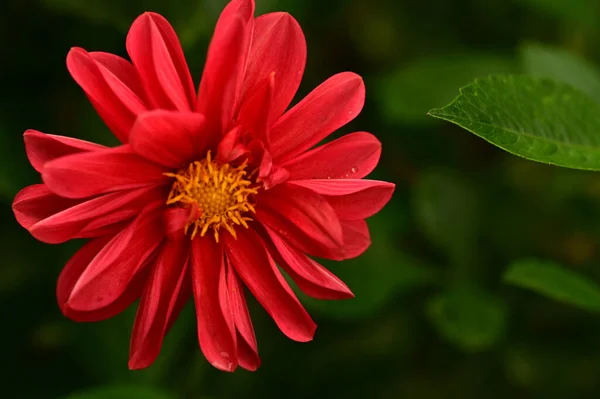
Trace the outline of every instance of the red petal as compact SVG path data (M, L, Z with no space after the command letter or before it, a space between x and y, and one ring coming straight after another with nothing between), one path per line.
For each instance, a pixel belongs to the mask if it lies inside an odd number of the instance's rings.
M290 180L311 179L360 179L369 174L375 167L379 160L381 152L381 144L373 134L363 132L355 132L318 147L288 161L281 165L290 172Z
M367 250L371 243L371 239L366 221L362 220L342 220L341 223L344 235L344 253L346 259L351 259L360 256Z
M383 181L363 179L308 179L306 180L295 180L290 182L290 184L305 187L321 195L340 196L351 194L366 190L379 190L383 193L386 192L386 203L395 189L395 184Z
M239 138L242 132L240 124L238 125L224 135L218 145L216 161L220 163L229 163L248 153L248 149Z
M194 85L179 41L175 32L167 20L159 14L147 12L137 18L131 26L126 41L127 50L141 79L151 104L153 108L159 108L183 111L191 111L195 105L195 94Z
M104 237L89 241L71 257L62 270L58 279L56 291L57 301L60 308L64 311L65 306L75 284L83 272L98 253L106 244L110 239L110 237Z
M29 228L30 233L37 239L43 242L52 244L61 243L74 238L89 237L85 232L90 231L135 217L149 204L162 201L162 190L144 188L125 192L110 193L73 206L42 219Z
M282 236L295 247L306 253L316 256L332 259L340 259L344 257L339 252L343 245L343 235L339 220L334 210L324 197L306 188L287 183L283 183L261 194L258 198L257 219L275 231Z
M391 198L395 188L395 184L382 181L359 179L315 179L311 180L297 180L289 183L305 187L317 193L325 196L341 220L350 220L365 219L379 212Z
M202 351L209 362L215 367L224 371L234 371L237 366L237 354L234 322L231 311L227 291L223 248L210 237L200 237L193 240L192 249L192 277L198 327L198 337Z
M104 307L99 308L91 311L77 311L70 308L67 301L72 291L74 286L90 263L112 237L103 237L91 241L82 247L69 261L63 269L59 277L57 285L57 299L60 307L64 315L73 320L80 322L90 322L103 320L114 316L122 312L133 303L136 299L140 297L143 287L143 274L138 275L128 286L124 292L113 302Z
M254 32L244 80L243 98L247 98L261 81L274 72L276 80L273 91L273 99L269 111L272 118L277 118L285 111L295 94L301 81L306 61L306 42L301 28L294 18L287 13L278 12L263 15L256 18Z
M274 90L274 83L275 81L274 72L265 79L248 95L246 100L242 103L238 118L240 124L255 137L263 142L267 148L269 147L268 140L268 127L270 124L270 108L273 100Z
M99 65L104 78L114 91L120 95L123 99L124 105L128 106L133 113L138 114L140 100L142 100L144 111L147 107L146 104L145 93L138 74L133 65L128 61L123 58L110 53L102 52L90 52L89 54Z
M188 112L178 112L162 110L156 110L141 115L133 127L130 138L130 145L135 152L149 160L171 168L179 168L199 157L205 151L208 140L207 132L203 129L204 125L204 117L200 114Z
M243 288L235 271L228 262L227 267L228 271L227 276L227 284L229 295L231 310L237 331L238 357L239 365L248 370L255 371L260 365L260 359L258 355L258 348L253 326L247 306Z
M12 206L13 211L18 222L24 228L29 229L35 224L42 220L47 218L52 215L76 205L82 201L76 200L61 197L51 192L44 183L24 187L15 197Z
M182 292L187 291L182 287L189 283L187 269L189 240L184 237L179 240L167 240L161 249L143 292L133 328L130 350L129 369L140 369L150 366L159 354L168 325L174 311L178 311L176 304Z
M150 162L131 151L129 145L123 145L118 147L99 151L82 153L66 156L47 163L44 168L42 178L50 190L61 196L69 198L83 198L113 191L118 191L165 183L169 180L163 175L164 169L158 165Z
M129 214L121 221L104 225L104 219L102 218L93 220L83 229L79 233L75 238L92 238L105 236L109 236L111 237L117 234L125 228L134 219L137 214L130 216L132 211L128 210L124 212ZM110 215L110 218L122 218L121 214L120 212L116 212Z
M191 280L189 258L186 267L186 274L184 278L184 284L180 288L178 296L175 299L172 304L172 307L168 316L165 333L165 335L169 332L178 317L185 306L189 301L192 296L192 287ZM189 247L188 249L188 256L189 254Z
M277 234L271 230L267 228L267 231L274 246L270 252L277 262L292 278L296 283L300 289L308 295L320 299L343 299L355 297L347 286L347 285L320 264L293 248Z
M72 48L67 57L67 67L73 78L83 89L98 112L107 125L122 142L127 142L130 129L139 113L143 112L147 109L142 97L136 71L127 61L115 56L102 53L88 53L82 48Z
M165 228L165 232L168 237L174 238L180 235L185 235L185 227L190 221L195 219L200 216L197 212L199 211L198 206L194 204L191 210L189 209L178 207L170 207L166 208L163 215L163 219Z
M107 148L101 145L85 141L63 136L47 134L34 130L29 129L24 134L24 138L25 146L28 158L31 164L37 171L41 173L44 164L57 158L81 152L94 151Z
M243 338L239 332L237 332L238 350L238 361L240 366L245 369L249 371L256 371L260 367L261 361L258 355L257 348L249 345Z
M278 163L287 161L315 145L339 128L351 121L359 114L364 104L365 92L364 84L361 77L353 73L345 72L333 76L316 88L311 93L275 122L270 132L271 138L271 150L275 159Z
M258 235L252 230L239 230L236 240L229 234L224 234L224 242L228 259L242 280L259 302L272 317L282 332L291 339L302 342L309 341L313 338L316 326L306 311L293 293L281 274L268 255Z
M78 280L74 287L68 300L67 304L72 310L90 312L110 305L122 296L128 286L132 281L135 275L139 273L148 262L164 237L163 227L161 221L161 213L155 211L143 213L125 229L118 234L98 253Z
M198 94L197 110L207 117L208 131L224 134L230 129L239 99L253 28L254 1L248 0L233 0L226 6L219 19L210 45L204 70Z

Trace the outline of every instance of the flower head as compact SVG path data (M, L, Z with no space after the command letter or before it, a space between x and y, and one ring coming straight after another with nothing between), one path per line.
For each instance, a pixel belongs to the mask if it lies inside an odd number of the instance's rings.
M353 297L348 287L311 257L339 260L359 256L371 243L365 219L379 211L390 199L395 185L385 182L362 179L376 167L382 149L378 140L370 133L356 132L315 148L324 138L353 119L363 107L365 91L361 77L346 71L330 78L287 111L300 83L306 59L306 46L301 28L288 13L273 13L254 18L253 0L233 0L226 6L216 26L197 95L177 35L162 16L147 12L134 21L125 42L131 62L115 55L74 48L67 55L67 68L121 144L110 148L80 140L28 130L23 136L31 165L41 174L43 183L30 186L18 193L12 206L18 222L42 242L59 243L82 237L89 240L66 264L57 283L57 300L64 315L78 321L106 320L140 299L132 335L129 367L148 367L158 355L164 337L186 302L193 298L196 307L199 344L206 358L218 369L232 371L238 366L254 371L259 365L257 344L246 303L244 286L255 296L284 334L296 341L311 341L316 327L281 274L281 267L307 295L323 299L339 299Z

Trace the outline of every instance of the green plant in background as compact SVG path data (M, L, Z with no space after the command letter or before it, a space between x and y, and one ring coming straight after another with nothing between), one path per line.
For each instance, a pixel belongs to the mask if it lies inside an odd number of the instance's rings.
M524 75L493 75L486 78L480 78L460 90L460 95L447 106L429 111L430 116L454 123L493 144L511 153L530 160L570 168L600 172L600 72L583 60L563 50L532 44L522 46L521 56ZM595 310L600 290L592 283L570 271L555 265L532 261L519 261L511 266L504 276L506 282L528 288L574 305Z
M39 181L27 164L20 133L30 127L110 145L109 134L64 70L64 57L72 45L126 55L122 39L133 18L147 10L166 15L180 35L192 74L199 77L213 25L226 1L88 0L10 0L0 3L0 46L8 61L0 64L0 156L0 193L5 204L1 227L4 266L0 268L0 307L10 327L3 328L2 397L75 399L124 398L164 399L261 397L432 398L595 398L600 387L600 320L596 317L600 276L600 180L594 171L598 162L594 147L598 84L600 38L597 0L466 0L418 2L407 0L348 0L332 2L313 0L257 0L257 14L281 10L289 12L301 23L310 46L306 74L295 103L327 76L341 70L362 71L368 96L362 115L341 134L367 127L383 142L382 162L374 178L396 182L398 188L389 206L368 221L373 244L362 257L344 262L322 262L348 285L357 297L348 301L317 301L296 293L321 327L310 346L287 342L256 302L249 301L263 362L258 373L237 372L232 375L214 371L197 352L194 309L187 307L165 340L159 359L148 369L130 373L125 366L135 309L98 324L67 323L56 308L52 287L59 270L81 243L57 247L37 244L15 224L9 204L19 187ZM477 134L522 157L510 155L443 119L461 118ZM459 97L461 107L431 110L447 115L441 119L427 116L427 111L452 101L459 87L471 83Z

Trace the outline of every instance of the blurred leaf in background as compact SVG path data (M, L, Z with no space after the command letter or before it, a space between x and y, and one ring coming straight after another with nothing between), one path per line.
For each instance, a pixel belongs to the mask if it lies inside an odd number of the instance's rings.
M427 110L431 109L438 105L447 103L455 97L457 88L464 86L477 77L495 74L513 72L516 68L516 63L508 56L503 56L492 53L460 53L435 56L427 56L413 60L387 76L381 77L378 83L378 98L386 119L391 121L415 124L426 124L434 121L426 115Z
M469 286L455 287L450 291L436 296L426 303L426 312L433 326L439 331L440 335L463 350L469 352L476 352L488 349L497 344L505 332L507 319L507 310L501 299Z
M445 253L450 264L458 270L465 270L472 266L476 250L480 206L477 192L463 176L450 170L429 170L422 173L416 186L413 191L413 206L416 219L422 232L426 236ZM463 278L468 276L458 276Z
M519 0L524 4L554 17L571 21L582 25L589 29L596 29L597 25L599 12L598 3L596 0L570 0L566 1L560 0Z
M600 72L596 67L591 65L585 60L561 49L531 43L524 45L521 49L521 55L524 71L528 74L544 77L551 78L565 82L585 93L595 100L600 103Z
M570 270L551 262L531 259L525 259L516 261L510 265L504 276L504 281L513 285L533 290L541 294L559 301L592 311L596 312L600 312L600 287L588 279Z

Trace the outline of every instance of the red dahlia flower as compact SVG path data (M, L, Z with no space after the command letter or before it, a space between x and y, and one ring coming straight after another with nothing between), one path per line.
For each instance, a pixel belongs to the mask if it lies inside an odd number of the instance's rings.
M287 13L270 13L255 19L253 0L233 0L220 15L197 94L175 31L162 16L146 12L133 23L125 43L132 62L111 54L74 48L67 56L67 67L104 121L123 144L110 148L76 139L29 130L23 135L30 164L41 173L43 183L24 188L16 197L12 206L18 222L37 239L52 244L78 238L90 239L66 264L57 283L57 298L63 314L76 321L95 321L111 317L141 298L133 329L129 368L149 367L159 353L162 341L183 306L192 296L196 307L199 344L206 358L218 369L232 371L238 366L254 371L259 365L257 345L242 286L246 286L286 336L297 341L311 341L316 327L279 271L280 266L308 296L325 299L340 299L354 296L345 284L309 256L338 260L359 256L371 243L365 219L379 211L390 198L395 185L386 182L361 179L373 170L380 156L380 142L370 133L356 132L313 149L316 144L353 119L363 107L365 90L360 76L347 72L332 76L291 109L286 111L298 87L305 67L306 49L303 33L296 21Z

